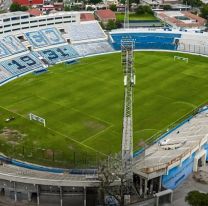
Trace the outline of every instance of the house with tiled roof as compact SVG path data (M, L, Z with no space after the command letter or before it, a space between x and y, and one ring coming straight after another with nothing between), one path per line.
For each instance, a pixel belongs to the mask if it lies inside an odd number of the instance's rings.
M116 17L115 13L111 10L109 9L105 9L107 10L99 10L95 11L95 15L98 20L105 24L110 20L116 21Z

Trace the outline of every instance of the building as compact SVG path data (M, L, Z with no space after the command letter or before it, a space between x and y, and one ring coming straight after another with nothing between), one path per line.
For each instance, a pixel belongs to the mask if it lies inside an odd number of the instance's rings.
M80 16L80 20L83 21L91 21L95 20L94 14L92 13L81 13Z
M64 24L73 23L79 23L80 21L80 13L78 12L58 12L53 14L38 16L32 16L27 12L11 12L13 13L8 13L0 14L0 34L2 34L17 33L25 30L39 28L39 27L43 28L48 26L63 27Z
M138 158L135 158L135 162L133 170L137 178L140 194L145 197L159 191L163 189L171 189L173 190L177 187L193 172L197 172L199 168L205 165L208 160L208 129L207 125L208 121L208 107L203 107L195 116L191 116L184 121L183 122L160 137L160 139L141 153Z
M44 1L45 0L13 0L13 3L17 3L24 6L41 5L43 5Z
M44 13L38 9L34 8L33 9L29 9L27 12L32 16L40 16Z
M160 11L156 12L156 17L157 17L161 20L167 24L168 24L175 28L200 28L198 29L204 28L205 24L206 24L206 20L196 15L191 13L192 12L184 11Z
M110 20L116 21L116 16L114 12L109 9L105 9L107 10L99 10L95 11L95 15L98 19L100 21L104 23L105 24Z

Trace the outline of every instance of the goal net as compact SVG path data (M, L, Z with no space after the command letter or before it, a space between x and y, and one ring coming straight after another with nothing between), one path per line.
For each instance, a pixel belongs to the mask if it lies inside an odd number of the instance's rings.
M43 124L45 128L46 126L46 120L43 118L36 115L32 113L29 113L29 118L30 120L34 120L39 122Z

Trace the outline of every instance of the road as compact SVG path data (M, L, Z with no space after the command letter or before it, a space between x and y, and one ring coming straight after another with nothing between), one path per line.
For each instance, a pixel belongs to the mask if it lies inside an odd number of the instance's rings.
M1 5L2 10L8 11L8 8L9 10L11 3L12 5L12 0L3 0L2 5L1 3L2 7Z

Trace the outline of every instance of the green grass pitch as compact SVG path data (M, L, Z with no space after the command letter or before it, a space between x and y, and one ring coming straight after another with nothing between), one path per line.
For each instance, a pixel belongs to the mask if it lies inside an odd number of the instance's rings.
M121 66L121 58L120 53L111 54L81 59L77 64L69 65L59 64L50 68L48 72L40 75L29 74L0 87L0 151L5 154L19 159L52 166L76 167L86 165L92 165L107 154L118 152L121 147L124 88L123 83L123 72ZM135 52L135 59L136 83L134 94L134 149L136 150L142 142L160 131L169 127L169 125L193 110L208 100L208 84L207 65L208 59L204 57L185 54L181 54L158 52ZM34 121L30 121L28 115L31 112L46 119L46 129L39 123ZM179 60L173 61L173 55L178 55L189 58L189 63ZM6 123L5 119L10 116L14 116L16 120Z

